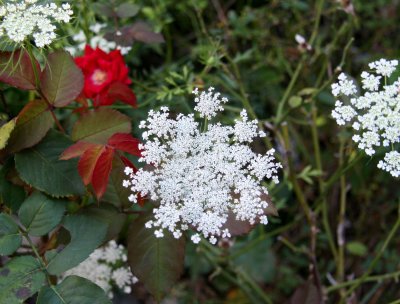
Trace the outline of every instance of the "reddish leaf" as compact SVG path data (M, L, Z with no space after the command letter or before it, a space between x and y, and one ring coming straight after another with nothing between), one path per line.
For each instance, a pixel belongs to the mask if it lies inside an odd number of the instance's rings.
M94 145L86 150L82 155L78 163L78 171L82 179L84 184L87 185L90 183L93 178L93 173L96 166L98 160L102 154L105 149L105 147L101 145Z
M133 163L127 158L123 156L120 157L120 158L124 164L125 166L130 167L134 170L135 174L137 171L137 170Z
M93 172L92 181L92 185L97 198L101 198L105 192L107 187L109 177L112 167L112 162L114 154L114 149L106 146L103 152L98 159L95 167Z
M108 140L108 144L113 147L117 149L131 154L140 157L141 153L138 147L139 141L138 139L134 138L133 138L131 134L121 133L116 133Z
M100 108L84 115L76 122L73 128L71 137L75 141L83 140L83 141L101 144L106 144L109 138L116 133L131 133L131 125L129 117L126 116L115 110L104 108Z
M140 21L133 24L122 27L118 32L110 32L105 34L105 39L112 41L114 41L118 44L124 46L130 46L136 41L140 41L146 43L161 43L165 42L164 38L161 34L153 32L148 24L144 22Z
M28 103L17 116L17 123L10 137L7 147L7 151L12 152L16 152L33 146L43 139L53 124L53 119L46 103L41 100L35 100Z
M12 86L25 90L34 90L36 81L33 66L29 56L27 52L18 50L14 52L0 52L0 81L4 82ZM34 64L39 74L40 68L38 63L34 58Z
M73 59L69 53L65 51L58 51L49 55L46 66L41 76L41 80L40 87L42 92L49 102L53 104L57 107L62 107L73 101L82 91L84 83L84 79L82 71L77 67Z
M140 41L146 43L161 43L165 42L165 41L162 35L158 33L153 32L148 24L144 23L146 22L139 21L132 25L129 32L130 34L135 40Z
M109 100L119 100L132 106L135 107L137 106L136 101L136 97L133 91L126 85L122 83L118 82L117 82L110 85L107 95Z
M60 160L66 160L80 156L88 149L93 147L97 145L96 144L80 141L79 141L66 149L61 155L60 158Z

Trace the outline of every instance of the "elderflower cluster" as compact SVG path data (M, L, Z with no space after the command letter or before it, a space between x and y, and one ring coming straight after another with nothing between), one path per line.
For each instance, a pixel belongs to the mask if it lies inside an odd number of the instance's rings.
M62 275L60 279L62 280L68 276L73 275L79 276L87 279L101 287L110 298L113 298L113 286L126 293L131 293L131 285L139 281L135 276L133 276L129 268L125 266L127 259L124 246L118 244L112 240L103 247L97 249L84 261L77 266L69 270Z
M130 201L137 202L137 195L147 197L160 205L153 209L154 218L146 223L147 228L155 227L155 237L163 237L166 230L173 234L175 238L181 237L182 233L190 228L197 232L190 239L197 244L202 236L215 245L218 237L227 238L232 237L226 222L228 218L251 223L268 223L265 211L268 205L265 197L269 190L261 184L266 178L278 184L277 174L281 164L276 162L273 155L275 151L271 149L265 155L254 153L248 145L256 138L265 136L264 132L258 130L256 120L249 120L244 109L240 114L240 119L235 120L234 126L225 126L218 122L203 125L204 130L200 131L201 126L195 119L194 114L187 115L179 114L175 119L171 119L168 107L162 107L160 111L150 111L147 120L140 123L140 128L145 129L142 135L144 142L140 147L143 156L138 160L146 163L148 168L141 168L135 173L128 166L124 172L130 177L122 184L131 189ZM196 109L201 117L214 117L217 111L222 111L221 103L228 102L225 98L219 99L220 95L211 88L208 92L199 94L197 89L193 91L195 95Z
M70 20L73 13L69 4L68 3L62 4L60 8L55 3L45 4L36 4L37 0L8 0L6 5L0 5L0 36L6 35L11 40L17 43L21 43L27 38L32 36L36 46L40 48L44 47L50 44L56 37L55 31L56 27L53 23L60 22L68 23Z
M124 55L128 54L132 47L128 46L120 46L115 42L106 40L101 32L107 25L103 23L96 23L88 27L96 35L91 38L88 44L93 48L99 47L102 50L107 53L115 49L120 50L121 54ZM81 29L78 33L72 36L72 40L77 44L73 46L69 46L65 48L73 57L83 52L88 42L84 33Z
M400 137L400 77L391 84L387 84L387 77L390 77L395 70L398 64L398 60L390 60L381 59L369 64L370 71L361 73L363 93L358 94L355 82L342 73L339 77L339 82L332 85L332 92L334 96L347 96L349 102L345 103L339 100L336 101L332 115L339 125L351 125L355 133L352 138L357 144L359 148L365 151L367 155L371 156L375 154L377 148L381 147L391 147L391 151L386 153L383 160L378 163L379 168L391 173L392 177L400 177L400 153L395 149L399 147Z

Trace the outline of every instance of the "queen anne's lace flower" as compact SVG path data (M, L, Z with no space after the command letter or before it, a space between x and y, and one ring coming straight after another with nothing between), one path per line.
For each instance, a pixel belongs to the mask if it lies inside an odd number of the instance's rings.
M56 37L55 31L57 27L52 23L57 22L61 22L68 23L70 20L73 13L69 4L65 3L60 7L53 3L47 4L36 4L37 0L10 0L4 5L0 6L0 36L5 35L11 40L17 43L21 43L30 36L32 36L37 47L41 48L50 44Z
M273 148L264 155L254 153L247 144L255 138L265 136L264 132L257 131L257 120L249 121L245 110L241 112L240 119L236 120L234 126L224 126L219 123L210 123L203 133L198 129L202 126L195 119L194 115L179 115L174 119L169 118L169 109L164 107L158 112L150 111L148 119L140 123L140 128L144 129L143 138L145 142L141 145L142 157L139 161L147 163L151 169L139 169L135 174L131 168L125 168L125 173L130 176L130 180L124 181L124 186L130 188L133 193L129 198L133 203L137 201L136 194L148 197L160 204L154 210L154 219L146 223L147 228L155 227L155 237L163 237L166 229L178 239L186 229L193 228L197 233L190 238L194 243L198 243L202 236L209 239L212 244L216 243L218 237L228 238L232 235L226 225L228 215L240 221L246 221L252 224L258 222L267 223L265 208L269 205L262 195L269 192L261 183L266 178L278 183L277 172L282 164L275 162ZM220 102L226 102L225 98L219 99L219 93L214 94L212 89L200 94L196 88L194 92L197 104L196 108L202 117L212 117L221 109Z
M105 246L97 249L84 261L77 266L69 270L62 275L60 279L62 280L68 276L73 275L79 276L88 279L102 288L107 294L109 298L113 298L113 286L126 293L131 293L131 285L139 281L135 276L133 276L129 268L125 266L127 259L125 247L112 240Z
M200 95L197 88L192 92L195 96L195 103L197 104L194 109L199 112L201 117L206 117L208 120L215 116L218 111L223 111L222 103L225 103L229 100L225 97L220 98L220 93L214 93L214 88L210 87L207 92L202 91Z
M400 78L396 80L393 84L387 84L381 85L381 81L382 77L389 77L395 70L398 64L398 60L390 60L381 59L369 64L373 72L364 72L361 74L363 87L366 91L360 96L354 95L357 93L354 81L350 80L343 73L339 77L339 83L332 84L332 92L334 96L343 95L350 97L350 101L347 105L340 101L336 101L332 115L339 125L349 125L354 129L355 133L352 138L357 144L359 148L363 150L369 155L374 155L377 148L381 146L386 147L391 146L393 150L385 154L384 160L379 161L378 168L390 172L393 176L398 177L400 170L400 154L396 150L400 141Z

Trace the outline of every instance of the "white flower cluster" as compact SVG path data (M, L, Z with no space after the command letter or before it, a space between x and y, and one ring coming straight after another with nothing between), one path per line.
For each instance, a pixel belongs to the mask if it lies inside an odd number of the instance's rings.
M396 69L399 61L382 59L369 64L371 71L367 72L365 71L361 74L362 82L362 88L366 91L357 97L357 90L354 81L349 79L344 73L339 75L339 82L332 85L332 92L334 96L343 95L349 97L349 103L345 104L341 101L337 100L332 115L336 120L339 125L351 125L355 133L352 138L357 143L359 148L363 150L370 156L374 155L378 146L391 147L391 151L386 153L384 160L379 161L378 168L390 172L392 176L397 177L400 175L400 153L396 151L396 147L400 141L400 77L393 84L387 84L387 77L391 76ZM385 83L380 85L383 78Z
M198 243L201 235L206 238L213 244L217 243L217 237L229 238L231 234L226 224L228 216L240 221L246 221L252 224L260 222L264 224L268 222L265 213L268 203L263 198L262 194L267 194L269 190L261 184L264 179L270 179L278 184L277 173L282 164L275 162L273 148L264 155L254 153L248 146L255 138L265 136L264 132L257 131L257 120L249 121L245 110L240 113L241 119L236 120L234 126L224 126L219 123L210 123L204 132L199 131L200 124L195 120L194 114L186 115L180 114L174 119L169 118L169 109L163 106L159 112L150 110L148 120L140 122L140 128L145 129L143 135L144 143L140 147L143 156L138 160L146 163L150 169L141 168L135 174L129 166L124 171L130 178L124 181L123 185L130 188L133 193L129 198L132 202L137 202L137 195L146 196L160 205L153 209L155 219L146 223L147 228L156 228L155 237L164 237L164 230L168 230L176 238L181 237L182 232L191 228L197 232L191 238L194 243ZM213 90L200 94L197 89L193 92L196 96L197 109L202 117L212 117L221 109L220 103L228 101L224 98L219 100L219 93L212 94Z
M95 23L88 28L96 35L91 38L89 43L92 48L100 47L99 48L108 53L112 50L116 49L120 50L121 54L124 55L128 54L132 47L124 46L117 45L117 43L113 41L109 41L104 38L101 32L107 25L105 24ZM87 43L87 39L83 31L81 30L76 34L71 37L77 44L73 46L66 47L65 49L73 56L80 54L84 50Z
M37 4L38 0L7 0L7 4L0 6L0 36L7 35L9 39L17 43L23 42L27 37L32 36L37 47L41 48L50 44L56 37L55 31L57 27L52 23L57 22L61 22L68 23L70 20L73 13L69 4L65 3L60 7L53 3L43 5Z
M69 270L62 275L60 279L62 280L68 276L73 275L79 276L88 279L102 288L110 298L113 298L113 286L126 293L131 293L131 285L137 283L138 279L134 276L132 274L129 267L125 266L127 259L124 246L117 244L113 239L103 247L97 249L84 261L77 266Z

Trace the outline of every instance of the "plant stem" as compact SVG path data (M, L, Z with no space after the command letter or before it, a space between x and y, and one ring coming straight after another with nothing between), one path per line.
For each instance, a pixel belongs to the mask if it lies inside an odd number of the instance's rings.
M349 281L336 284L332 286L326 288L325 291L328 293L330 293L337 290L357 284L362 280L361 284L366 283L373 282L377 282L385 280L396 279L400 277L400 270L390 273L383 274L381 275L369 276L365 278L362 279L362 277Z
M397 219L395 223L386 238L383 244L374 258L366 271L352 287L346 292L345 296L347 297L351 295L355 289L356 289L367 279L369 275L373 270L377 263L380 259L391 241L395 235L400 226L400 204L399 202L398 210Z
M340 202L339 217L337 231L337 243L338 247L337 264L337 281L342 282L344 281L345 275L345 225L346 203L346 173L343 173L340 178ZM342 166L344 162L344 150L345 144L344 140L340 140L339 157L339 165ZM344 290L341 290L340 294L342 299L345 294Z
M296 196L305 215L308 223L311 225L312 224L311 217L311 212L304 195L297 180L294 167L293 160L291 154L292 149L291 148L287 123L283 123L282 126L283 132L282 132L285 148L288 165L289 174L289 178L293 186Z
M301 58L298 64L287 88L285 91L283 96L279 102L277 112L275 118L275 123L278 124L282 121L283 111L286 103L289 98L292 91L296 83L302 69L308 57L308 53L304 53ZM324 0L319 0L316 4L316 14L314 26L309 43L311 45L313 45L317 36L319 28L321 16L322 16L322 11L324 4Z

